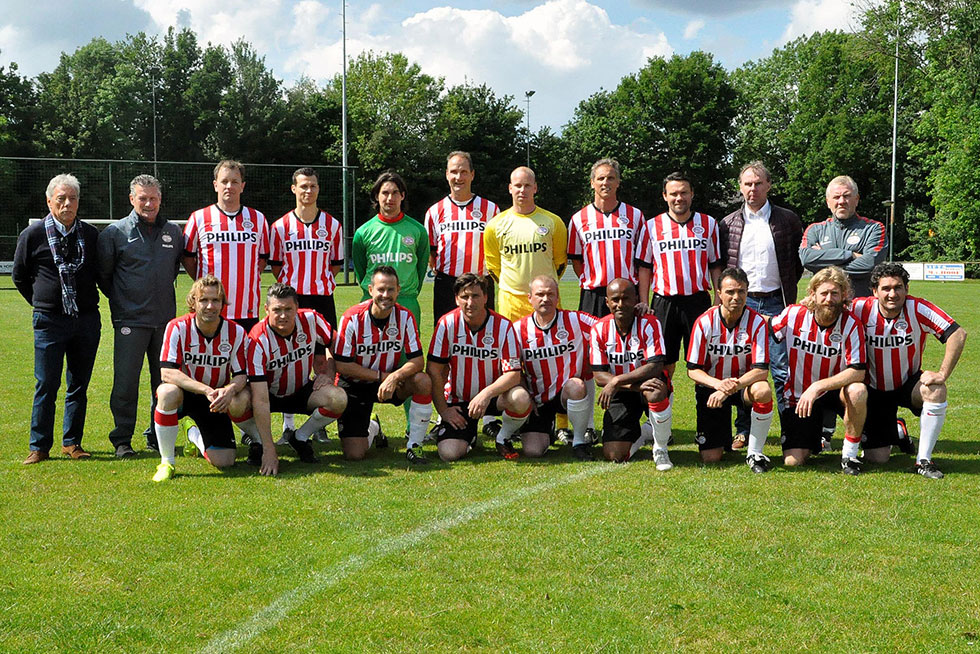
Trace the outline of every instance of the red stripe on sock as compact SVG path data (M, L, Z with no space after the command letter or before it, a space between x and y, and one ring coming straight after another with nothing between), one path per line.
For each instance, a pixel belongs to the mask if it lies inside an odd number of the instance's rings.
M231 417L231 420L237 424L239 424L251 419L253 415L251 411L247 411L246 413L241 416L237 417Z
M327 418L338 419L341 417L342 413L336 413L329 411L324 407L321 407L316 410L320 415Z
M164 413L159 410L154 410L154 422L159 425L164 427L177 425L179 421L176 410L171 413Z
M412 395L412 401L418 404L424 405L425 404L431 404L432 401L431 394L426 395Z
M861 441L860 437L847 434L845 434L845 440L851 443L860 443Z
M668 398L656 403L648 403L648 407L650 411L657 412L662 412L667 410L670 406L670 401L668 396Z
M762 403L754 402L752 405L753 410L761 414L771 413L773 408L773 403L774 402L770 401L766 403Z
M523 418L528 416L531 412L531 408L529 407L526 412L522 413L515 413L510 410L506 410L505 413L508 417L515 418Z

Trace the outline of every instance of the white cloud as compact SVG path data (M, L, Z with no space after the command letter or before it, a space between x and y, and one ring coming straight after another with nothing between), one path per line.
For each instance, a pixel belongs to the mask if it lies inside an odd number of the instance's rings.
M683 36L685 40L689 40L694 39L705 26L705 20L697 19L689 22L685 27Z
M246 39L261 54L267 53L283 39L288 36L288 22L282 20L282 15L288 15L288 10L284 8L282 0L264 0L260 2L229 3L224 0L134 0L135 5L148 13L161 32L178 23L178 16L186 17L186 25L196 33L202 45L207 42L228 45L240 38Z
M791 10L791 21L782 34L781 42L786 43L802 36L807 36L819 31L840 30L851 32L860 30L860 12L850 0L798 0Z

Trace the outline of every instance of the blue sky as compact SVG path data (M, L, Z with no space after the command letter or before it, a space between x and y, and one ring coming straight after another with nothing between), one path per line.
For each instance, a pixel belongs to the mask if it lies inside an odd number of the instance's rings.
M827 29L855 29L858 23L850 0L690 0L680 3L657 0L505 0L434 2L360 1L347 3L347 58L365 50L403 52L431 75L444 77L448 85L467 82L489 85L497 94L516 97L522 109L525 90L535 90L530 109L532 130L547 124L557 130L571 118L576 104L601 88L614 88L622 77L641 68L648 57L705 50L729 70L761 57L796 37ZM233 3L221 0L49 0L45 3L5 0L0 19L0 65L17 62L22 74L32 75L55 68L60 52L70 52L99 35L113 42L141 30L151 34L164 33L169 25L190 26L204 42L228 44L242 36L255 46L278 77L288 83L303 75L322 81L341 71L341 2L313 0L257 0Z

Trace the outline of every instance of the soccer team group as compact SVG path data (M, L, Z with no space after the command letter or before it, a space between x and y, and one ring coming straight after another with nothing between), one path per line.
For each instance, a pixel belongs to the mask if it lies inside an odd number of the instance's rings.
M777 406L785 466L797 466L829 446L838 415L843 418L842 471L859 475L863 461L887 462L893 447L916 456L912 470L927 478L943 477L931 457L946 415L946 383L964 347L966 333L943 309L909 294L909 275L899 264L883 263L887 242L882 224L857 215L858 189L851 177L836 177L826 188L831 217L804 230L797 214L769 203L770 173L760 161L745 165L738 178L745 204L721 221L692 210L694 184L679 172L663 180L666 211L650 219L618 198L620 167L614 159L600 159L590 170L594 201L565 222L535 204L536 180L532 169L519 166L509 177L513 206L505 211L473 193L474 169L470 154L457 151L447 157L449 195L428 209L423 225L403 213L407 185L395 172L381 173L370 192L379 214L355 230L350 255L363 300L342 313L338 324L333 295L336 275L345 258L341 223L319 207L316 170L301 167L291 179L297 206L269 227L263 213L242 205L244 166L224 160L214 168L215 203L191 214L183 230L160 215L161 189L158 180L144 174L131 181L132 213L101 232L77 218L80 184L68 173L53 178L46 191L49 214L20 233L13 280L34 310L36 384L28 464L46 460L53 443L54 412L63 363L67 364L63 453L75 460L90 456L81 446L88 386L99 340L99 288L109 301L114 330L113 429L109 436L118 457L131 457L143 356L149 363L154 408L146 442L162 456L153 481L172 479L181 418L188 418L187 439L217 468L235 464L234 422L248 447L248 461L270 476L280 467L269 414L283 413L283 437L304 463L318 460L311 445L335 419L344 458L358 460L389 443L372 411L378 402L405 406L408 463L426 464L423 442L432 439L443 462L464 458L484 432L504 458L541 457L558 441L580 460L592 460L598 440L605 460L625 462L650 442L657 471L670 470L674 369L684 345L688 376L695 382L696 439L702 462L718 462L726 452L745 448L747 466L759 474L773 465L762 450ZM434 269L433 336L427 348L419 337L419 293L428 268ZM560 307L558 280L569 260L581 284L579 310ZM181 265L195 280L186 299L189 313L174 319L174 281ZM946 346L938 371L921 370L922 354L929 333ZM897 411L902 406L921 416L917 451ZM268 264L276 279L261 304L260 276ZM797 286L805 268L815 272L798 304ZM593 428L594 406L604 409L601 432ZM296 413L309 417L297 428Z

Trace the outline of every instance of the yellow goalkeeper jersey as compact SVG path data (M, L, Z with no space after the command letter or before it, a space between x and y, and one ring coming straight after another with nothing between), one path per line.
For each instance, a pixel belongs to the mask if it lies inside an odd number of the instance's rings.
M538 207L530 214L520 214L512 207L496 216L487 222L484 233L485 262L488 270L497 279L502 290L513 295L524 296L528 294L530 281L542 274L560 278L567 261L567 231L565 225L557 215Z

